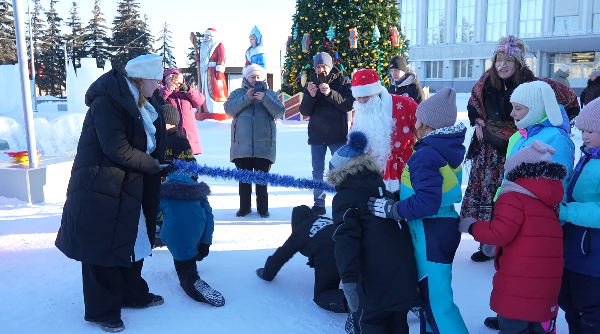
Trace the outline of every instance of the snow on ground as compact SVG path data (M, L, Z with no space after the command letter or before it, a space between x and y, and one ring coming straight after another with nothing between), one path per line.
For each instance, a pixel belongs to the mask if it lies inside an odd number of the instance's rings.
M289 222L292 207L303 204L312 205L312 191L269 187L270 219L263 219L255 212L244 218L234 217L239 203L237 183L206 178L213 191L210 201L215 215L214 243L209 256L199 264L199 275L226 297L226 305L220 309L192 301L180 288L170 253L164 248L155 250L151 258L146 259L143 274L153 292L164 297L164 305L142 310L123 310L122 317L128 333L177 333L181 332L270 334L293 333L345 333L343 327L347 315L326 312L313 303L313 272L306 264L307 260L299 253L282 269L274 281L265 282L256 277L255 270L263 266L267 257L285 241L291 230ZM3 333L101 333L99 328L84 321L80 264L67 258L53 246L62 213L62 202L31 205L15 200L0 197L0 320ZM493 314L489 309L489 298L494 270L491 262L478 264L471 261L470 256L479 246L468 234L463 236L454 264L454 295L470 333L496 333L483 326L483 319ZM304 177L311 177L310 149L307 144L306 122L278 122L277 159L271 172ZM230 123L206 121L198 122L204 153L198 157L199 163L214 166L234 167L229 161ZM466 100L459 98L459 121L468 123L465 110ZM409 319L411 333L419 333L419 321L410 314ZM562 313L558 323L558 333L568 333ZM576 132L576 147L581 146L581 134ZM327 196L329 214L332 196ZM470 132L465 144L470 143Z

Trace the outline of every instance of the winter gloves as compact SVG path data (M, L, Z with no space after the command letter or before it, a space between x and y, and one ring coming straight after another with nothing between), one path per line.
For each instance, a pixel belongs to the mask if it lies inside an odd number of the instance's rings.
M202 261L207 255L208 257L210 245L202 243L199 243L197 247L198 253L199 254L195 256L196 261Z
M188 93L189 89L189 88L185 83L181 83L179 87L179 91L183 93Z
M469 217L462 219L460 223L459 222L458 230L463 233L471 233L471 227L477 220L473 218Z
M160 169L161 177L165 178L167 176L172 173L176 170L175 166L173 162L169 160L167 160L163 162L165 163L160 165L159 164Z
M383 218L389 219L393 219L399 221L403 219L398 212L398 206L399 202L388 198L379 198L371 197L368 202L368 208L371 213L376 216Z
M358 310L359 306L359 301L358 288L356 283L343 283L343 287L344 294L346 298L348 306L352 312L356 312Z

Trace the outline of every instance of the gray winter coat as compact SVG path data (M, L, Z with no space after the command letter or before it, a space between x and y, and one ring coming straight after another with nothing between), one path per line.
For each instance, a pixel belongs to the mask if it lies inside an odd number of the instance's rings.
M226 114L234 118L231 125L231 137L230 162L237 158L250 158L254 157L267 159L274 163L276 158L276 125L274 120L282 117L285 112L285 108L274 91L267 89L266 84L263 85L263 90L265 94L263 101L249 99L246 92L253 87L244 78L242 87L232 92L224 105Z
M568 76L566 73L559 69L554 75L553 80L561 83L569 87L570 87L570 83L568 79L569 74Z

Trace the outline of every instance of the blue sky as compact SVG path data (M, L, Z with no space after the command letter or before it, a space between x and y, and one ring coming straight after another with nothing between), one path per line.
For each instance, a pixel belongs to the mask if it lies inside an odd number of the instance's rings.
M263 35L264 44L267 50L267 66L279 67L279 50L284 56L287 37L291 33L292 16L295 12L295 0L219 0L215 1L199 0L140 0L141 6L141 13L149 15L152 34L157 38L165 21L169 22L175 49L173 54L179 67L185 67L187 60L186 54L191 44L189 38L191 30L203 32L210 27L217 29L221 41L225 45L227 57L227 66L236 66L243 66L244 60L244 54L249 45L248 36L253 26L257 25ZM101 5L105 18L111 26L116 12L118 0L102 0ZM85 24L91 19L94 0L78 0L80 16ZM72 0L60 0L56 5L60 16L64 19L68 19ZM41 0L43 7L47 10L49 6L50 0ZM34 2L30 0L31 6Z

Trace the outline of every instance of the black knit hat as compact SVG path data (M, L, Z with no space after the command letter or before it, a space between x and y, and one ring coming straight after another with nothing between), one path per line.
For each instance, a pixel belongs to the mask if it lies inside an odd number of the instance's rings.
M160 108L166 123L167 124L178 126L180 122L180 114L176 107L170 104L166 104L160 107Z
M407 63L404 57L403 57L399 55L394 57L393 57L390 62L389 68L392 69L397 69L404 72L407 72Z

